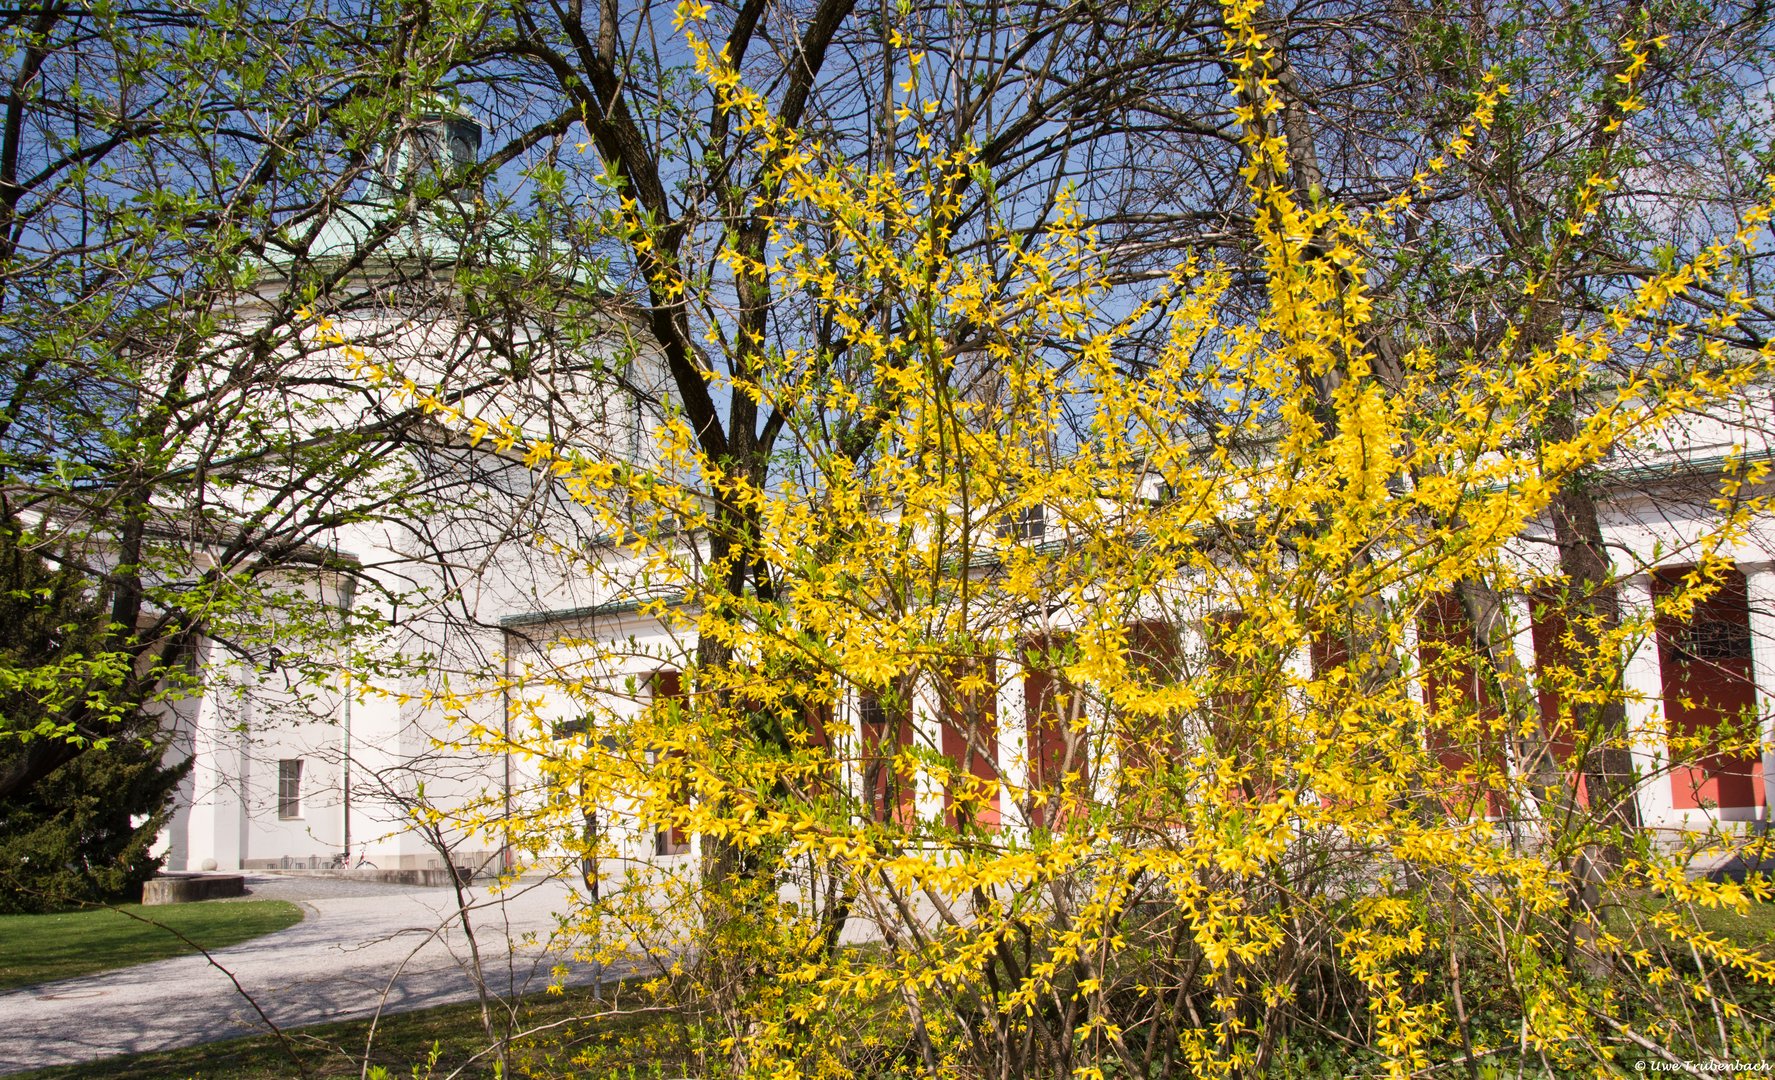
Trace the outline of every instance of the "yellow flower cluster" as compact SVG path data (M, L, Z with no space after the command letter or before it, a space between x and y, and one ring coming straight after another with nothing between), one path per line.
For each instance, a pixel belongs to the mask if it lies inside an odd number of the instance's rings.
M1731 352L1722 341L1748 304L1732 255L1761 243L1770 207L1593 321L1459 357L1411 340L1383 379L1366 268L1376 233L1475 153L1511 87L1486 75L1463 125L1394 198L1360 216L1296 187L1261 0L1223 3L1229 83L1268 297L1259 313L1234 316L1227 269L1196 255L1138 301L1116 306L1095 236L1066 197L1041 233L992 232L969 258L952 252L962 191L984 179L970 148L885 169L857 166L775 121L768 102L703 35L708 5L681 0L674 15L712 97L773 189L763 247L724 237L709 263L833 329L826 339L766 340L712 321L709 347L747 356L710 384L781 418L792 452L758 470L711 456L682 418L662 424L647 467L556 444L352 354L361 376L528 467L549 472L625 546L623 572L679 599L644 609L707 661L663 660L633 641L571 640L475 692L513 700L519 724L470 736L529 759L546 793L522 816L474 820L534 852L628 860L617 835L583 827L594 811L636 833L694 838L703 857L688 868L628 862L621 884L578 910L588 957L679 957L659 988L725 1002L738 961L767 974L718 1043L749 1075L839 1075L880 1029L927 1050L919 1071L965 1076L982 1045L1091 1076L1131 1060L1212 1077L1274 1068L1279 1032L1334 986L1347 1038L1401 1078L1498 1045L1568 1068L1612 1062L1628 1008L1651 1009L1693 970L1775 982L1770 961L1705 929L1695 913L1767 900L1766 889L1692 881L1575 792L1586 757L1623 733L1556 731L1449 601L1461 589L1530 593L1542 587L1513 546L1565 488L1604 469L1611 453L1766 378L1775 353ZM1534 690L1582 716L1627 704L1620 658L1719 586L1718 555L1763 511L1764 462L1728 467L1693 578L1651 611L1605 623L1576 608ZM674 303L700 288L656 256L660 224L623 198L621 234L657 302ZM1660 41L1624 40L1614 125L1636 112L1635 83ZM897 123L923 124L929 60L907 51ZM1616 181L1599 172L1573 193L1565 234L1581 235ZM1690 326L1664 317L1701 286L1728 300ZM636 685L643 664L682 667L674 696ZM561 703L606 739L558 738ZM1127 363L1130 335L1155 325L1164 339ZM1642 975L1627 991L1594 974L1626 966ZM1600 851L1634 852L1597 882ZM425 703L462 712L466 694ZM1695 991L1736 1016L1727 994ZM321 341L351 349L324 320Z

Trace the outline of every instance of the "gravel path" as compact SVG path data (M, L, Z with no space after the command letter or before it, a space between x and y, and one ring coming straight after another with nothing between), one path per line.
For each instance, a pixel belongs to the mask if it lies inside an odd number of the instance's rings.
M473 998L473 982L466 973L467 941L454 920L454 891L321 878L248 874L252 897L293 900L306 908L301 924L212 954L234 979L199 954L0 993L0 1074L189 1045L263 1032L267 1028L245 996L250 995L278 1027L290 1027L368 1015L381 1003L385 1011L401 1011ZM537 883L499 899L473 892L482 909L473 913L476 935L493 990L502 994L538 991L548 984L551 958L542 948L564 899L565 887L554 881ZM593 973L576 964L577 981L589 981Z

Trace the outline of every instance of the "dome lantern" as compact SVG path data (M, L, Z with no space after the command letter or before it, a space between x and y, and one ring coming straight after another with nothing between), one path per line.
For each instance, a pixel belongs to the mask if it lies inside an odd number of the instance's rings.
M416 180L427 177L446 177L470 168L478 162L483 136L482 126L472 115L440 99L434 97L403 131L403 137L390 149L385 184L392 193L409 190ZM458 194L467 194L466 188L458 188Z

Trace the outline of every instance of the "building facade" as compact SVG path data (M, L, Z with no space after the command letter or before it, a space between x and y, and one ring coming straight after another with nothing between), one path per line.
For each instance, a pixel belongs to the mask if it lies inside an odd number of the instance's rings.
M365 635L342 638L330 681L301 677L266 654L208 643L200 660L204 691L172 708L176 753L196 759L166 841L170 869L315 867L366 860L381 868L508 867L522 861L493 832L416 828L425 807L477 802L518 814L535 794L534 764L464 730L512 733L521 713L508 691L525 671L577 671L576 642L602 643L603 667L582 673L629 713L683 692L680 675L698 649L695 637L649 607L638 558L507 445L466 435L477 419L510 419L518 430L629 463L645 463L670 397L664 366L628 332L630 315L611 304L597 326L562 335L557 311L521 311L497 336L466 315L454 280L468 243L448 212L404 223L372 260L362 257L367 236L384 234L398 184L349 206L309 240L304 258L348 260L325 341L287 362L326 365L385 394L452 390L441 417L363 476L362 487L382 491L381 512L327 531L331 567L290 577L320 612L357 613ZM1641 823L1671 833L1764 820L1775 773L1770 754L1715 756L1671 766L1666 731L1697 732L1749 714L1775 744L1775 523L1760 519L1725 550L1733 566L1715 596L1686 620L1660 619L1624 666ZM983 747L972 740L932 688L912 685L906 715L889 716L867 695L851 694L823 721L853 796L875 814L942 818L955 796L928 771L896 776L869 747L916 744L997 790L977 819L998 829L1039 828L1043 812L1024 796L1083 755L1103 797L1111 796L1116 762L1101 740L1069 738L1052 722L1053 676L1005 657L992 670L991 729ZM1775 402L1761 389L1729 411L1699 417L1602 470L1598 507L1624 616L1646 613L1706 551L1718 519L1718 480L1730 462L1769 460L1775 449L1766 420ZM618 804L596 823L628 859L693 863L697 840L674 829L643 828ZM1514 652L1527 673L1558 661L1559 626L1535 595L1506 597ZM459 115L440 113L391 173L473 162L479 132ZM1129 627L1161 652L1205 657L1222 611L1214 607ZM352 429L375 421L362 394L291 403L292 425ZM1458 609L1427 610L1404 645L1408 668L1428 670L1441 641L1469 632ZM1553 570L1554 532L1544 521L1511 547L1523 568ZM1016 542L1042 544L1050 524L1036 507L999 530ZM562 739L587 734L572 701L547 701ZM1416 693L1484 699L1483 679L1466 686L1419 684ZM492 683L509 689L445 706L454 689ZM1296 662L1307 671L1325 659L1302 641ZM1535 687L1547 716L1559 711L1546 688ZM266 295L284 286L267 267ZM516 241L495 228L491 248ZM1089 687L1071 706L1089 711Z

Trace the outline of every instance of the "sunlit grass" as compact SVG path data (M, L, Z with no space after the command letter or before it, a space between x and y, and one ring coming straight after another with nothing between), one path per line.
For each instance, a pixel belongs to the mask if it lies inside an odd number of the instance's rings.
M147 907L135 904L43 915L0 915L0 989L64 979L190 953L194 944L204 949L222 948L300 923L303 913L297 905L281 900L217 901Z

